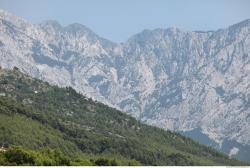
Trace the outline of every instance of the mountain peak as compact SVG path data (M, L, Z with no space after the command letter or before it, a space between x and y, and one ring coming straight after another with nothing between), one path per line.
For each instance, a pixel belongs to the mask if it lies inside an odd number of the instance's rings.
M5 10L0 9L0 19L13 22L13 21L17 22L15 21L21 20L23 19L19 18L13 14Z
M244 20L238 23L234 24L229 27L229 29L231 28L235 29L233 28L241 27L245 27L250 26L250 19L245 19L247 20Z
M57 21L55 20L47 20L42 22L38 25L45 26L51 26L57 28L62 28L61 24Z
M169 28L168 28L165 30L175 34L179 32L182 32L178 27L174 26Z
M74 24L71 24L65 27L64 30L68 31L66 32L75 33L82 33L87 34L85 33L90 34L96 35L94 32L85 26L81 24L77 23L72 23Z
M1 19L3 17L9 16L7 15L13 15L11 13L5 10L1 9L0 10L0 15Z
M83 36L87 37L87 39L93 42L100 41L102 41L100 42L104 44L103 45L107 47L108 46L112 46L114 43L110 41L99 36L90 29L87 27L81 24L77 23L74 23L69 25L65 27L64 26L64 31L74 36Z
M55 20L47 20L42 22L38 25L42 28L42 29L48 32L49 31L51 31L60 32L63 28L59 22Z
M14 20L15 22L17 21L21 22L19 21L26 22L25 20L15 15L14 14L2 9L0 9L0 19L1 19L13 22Z

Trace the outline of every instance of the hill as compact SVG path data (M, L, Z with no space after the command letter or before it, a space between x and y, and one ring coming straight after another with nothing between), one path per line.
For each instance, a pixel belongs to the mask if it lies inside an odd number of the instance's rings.
M37 153L36 156L42 156L45 149L57 151L70 160L66 163L79 163L82 165L93 163L101 159L103 165L102 158L107 158L106 162L110 163L113 160L121 165L141 164L144 165L243 165L245 163L230 159L223 154L216 151L211 148L199 144L190 139L175 133L151 126L146 125L139 122L133 118L115 109L98 102L92 100L78 93L70 87L62 88L52 86L47 83L23 74L16 68L13 70L0 69L0 143L4 144L11 151L15 150L14 146L20 146L24 149L17 148L27 154L26 150ZM2 160L6 160L6 152L2 155ZM85 157L85 162L78 161ZM35 164L36 162L26 163L29 164Z

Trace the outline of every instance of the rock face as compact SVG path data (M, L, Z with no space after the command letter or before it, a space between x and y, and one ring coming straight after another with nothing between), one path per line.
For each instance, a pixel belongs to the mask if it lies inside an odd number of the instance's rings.
M79 24L74 24L64 27L55 21L47 21L38 25L34 25L5 11L0 11L0 65L4 68L12 68L16 66L23 72L53 84L61 86L71 86L80 92L95 99L118 108L146 123L170 130L186 132L197 129L217 144L218 148L222 148L224 142L228 141L247 146L250 154L250 42L250 19L221 30L206 32L184 32L176 28L147 30L133 36L122 44L114 43L100 37L84 26ZM231 146L232 150L236 152L236 147Z

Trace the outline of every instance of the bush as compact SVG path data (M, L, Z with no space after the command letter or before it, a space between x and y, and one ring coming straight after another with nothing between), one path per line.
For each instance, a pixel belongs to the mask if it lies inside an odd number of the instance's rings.
M6 154L4 154L8 162L18 165L35 165L35 156L30 153L29 153L18 147L13 147L11 148L4 153Z
M116 160L115 159L111 160L110 160L103 158L98 158L98 159L94 161L92 159L92 163L93 161L95 165L100 166L117 166L118 164Z

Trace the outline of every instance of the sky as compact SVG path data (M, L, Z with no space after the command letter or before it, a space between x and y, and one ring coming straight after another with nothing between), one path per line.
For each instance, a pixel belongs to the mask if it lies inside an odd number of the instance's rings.
M228 26L250 18L250 0L0 0L0 9L3 9L13 13L33 23L39 23L45 20L56 20L64 26L74 23L80 23L88 27L100 36L115 42L125 42L129 37L146 29L177 27L184 31L209 30L215 30L220 28L224 28Z

